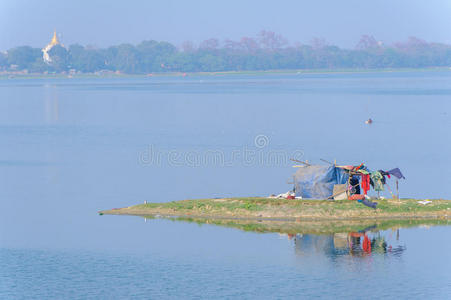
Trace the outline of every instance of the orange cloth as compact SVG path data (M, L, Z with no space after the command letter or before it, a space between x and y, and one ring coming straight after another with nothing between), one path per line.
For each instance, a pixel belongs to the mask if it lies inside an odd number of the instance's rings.
M348 200L361 200L365 199L365 196L361 194L353 194L355 195L350 195L352 196L348 197Z

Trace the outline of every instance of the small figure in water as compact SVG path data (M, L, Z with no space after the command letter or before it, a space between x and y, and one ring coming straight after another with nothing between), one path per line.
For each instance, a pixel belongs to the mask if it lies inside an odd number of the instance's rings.
M370 118L364 122L366 123L364 124L372 124L373 122L374 121Z

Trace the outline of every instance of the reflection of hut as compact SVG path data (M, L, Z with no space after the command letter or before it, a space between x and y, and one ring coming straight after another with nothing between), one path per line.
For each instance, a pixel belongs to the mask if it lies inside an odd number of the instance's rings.
M406 247L399 245L392 245L387 242L385 236L378 232L376 233L372 232L377 226L371 226L362 230L348 233L338 233L326 235L304 234L297 234L294 238L295 254L302 256L307 256L324 255L331 258L344 255L357 256L359 257L377 254L400 256L405 251Z
M334 247L337 248L344 249L348 248L348 233L335 233L334 236Z
M313 254L318 252L325 253L333 253L334 249L334 242L333 235L321 235L303 234L299 234L295 236L294 242L296 254L303 255Z

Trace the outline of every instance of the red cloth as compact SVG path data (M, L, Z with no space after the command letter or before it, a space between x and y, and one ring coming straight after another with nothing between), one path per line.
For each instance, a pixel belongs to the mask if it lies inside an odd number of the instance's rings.
M365 233L364 238L364 239L362 247L365 252L370 253L371 253L371 243L367 235Z
M352 170L356 171L360 169L363 165L363 163L358 166L354 166Z
M365 196L360 194L353 194L355 195L351 195L348 199L349 200L361 200L365 199Z
M368 174L362 174L361 187L363 189L364 193L364 195L367 195L367 193L370 188L370 175Z

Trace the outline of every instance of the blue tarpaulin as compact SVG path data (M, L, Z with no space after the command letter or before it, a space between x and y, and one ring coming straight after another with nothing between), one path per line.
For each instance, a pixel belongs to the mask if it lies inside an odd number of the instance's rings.
M341 169L334 166L310 165L298 168L297 172L294 175L295 188L296 196L300 196L304 198L321 199L326 199L331 196L332 197L334 185L347 183L349 175L347 174Z

